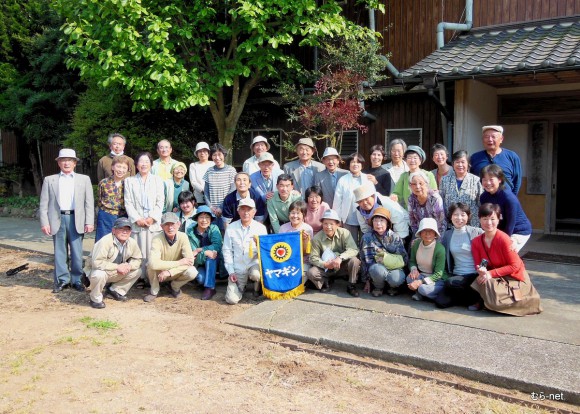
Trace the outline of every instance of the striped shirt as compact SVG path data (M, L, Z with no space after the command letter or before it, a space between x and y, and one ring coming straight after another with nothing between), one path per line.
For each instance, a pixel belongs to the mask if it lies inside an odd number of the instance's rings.
M233 166L225 165L222 169L215 166L209 168L204 175L203 179L205 182L205 187L204 191L206 204L212 207L216 207L221 208L225 197L231 192L235 190L235 186L234 179L237 172Z

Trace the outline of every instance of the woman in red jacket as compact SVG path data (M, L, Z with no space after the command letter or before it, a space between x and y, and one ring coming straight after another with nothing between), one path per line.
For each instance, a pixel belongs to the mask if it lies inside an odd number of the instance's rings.
M522 316L542 312L539 295L532 284L523 262L519 256L512 248L512 242L508 235L497 228L500 220L501 210L498 204L486 203L480 206L479 213L480 224L485 233L472 240L471 248L478 276L471 286L480 294L487 309L516 316ZM481 303L473 307L481 307Z

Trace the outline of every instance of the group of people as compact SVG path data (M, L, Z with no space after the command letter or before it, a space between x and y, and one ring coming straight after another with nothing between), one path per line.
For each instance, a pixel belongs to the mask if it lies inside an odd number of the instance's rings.
M531 226L516 196L521 182L521 165L517 154L502 147L503 127L491 124L482 128L484 150L470 157L465 150L456 151L450 159L446 147L438 143L431 150L436 169L430 172L420 168L427 158L423 149L397 138L389 143L390 163L384 164L387 155L381 144L372 146L368 166L361 153L353 153L343 161L336 148L326 147L319 162L314 159L317 148L310 138L301 138L295 146L296 159L280 166L269 151L271 146L264 136L256 136L251 143L252 155L239 171L226 163L228 150L219 144L198 143L195 150L196 161L188 166L172 158L171 142L162 139L157 145L158 160L146 151L138 154L134 160L124 154L126 140L120 133L109 136L110 153L99 161L95 248L82 270L82 235L93 230L95 208L90 178L73 172L78 160L73 149L62 149L57 160L61 173L44 178L40 210L42 232L53 236L55 251L54 293L68 287L85 291L81 278L83 271L89 276L90 304L95 308L104 308L103 293L116 300L126 300L126 292L134 285L149 289L143 301L154 301L165 284L171 296L178 298L184 285L191 282L203 289L202 300L209 300L216 294L216 278L227 279L226 303L237 304L251 281L254 297L262 294L256 237L270 233L300 232L303 240L303 284L326 293L338 276L348 278L347 293L359 297L358 284L375 297L398 294L403 290L411 290L413 300L432 300L439 307L466 305L472 310L487 309L518 315L541 312L539 298L517 253L531 236ZM507 297L498 300L499 285L504 286ZM66 259L70 245L70 271Z

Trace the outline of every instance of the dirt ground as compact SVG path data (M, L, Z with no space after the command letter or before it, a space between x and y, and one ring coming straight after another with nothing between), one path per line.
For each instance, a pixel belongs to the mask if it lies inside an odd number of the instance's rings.
M88 294L68 290L52 295L52 256L0 249L0 413L331 413L534 413L545 412L466 392L428 381L390 373L384 370L290 349L280 344L297 344L302 348L403 369L482 388L492 388L440 373L427 373L408 367L363 358L229 325L228 318L260 303L246 298L239 305L230 306L224 303L225 285L218 285L218 294L210 301L200 301L201 292L188 285L178 300L162 295L153 303L142 302L143 291L133 288L127 296L132 300L122 303L106 298L106 309L96 310L88 306ZM12 276L6 276L6 270L28 262L29 269ZM505 390L492 390L521 398L528 396Z

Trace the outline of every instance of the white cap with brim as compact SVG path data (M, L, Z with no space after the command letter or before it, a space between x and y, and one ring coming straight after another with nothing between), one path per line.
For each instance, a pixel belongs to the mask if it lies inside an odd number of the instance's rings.
M163 225L167 223L177 223L180 221L178 216L175 213L171 212L167 212L166 214L165 212L161 218L161 225Z
M482 127L482 133L489 129L494 130L498 132L503 135L504 130L502 126L496 125L488 125Z
M314 142L311 138L301 138L298 142L295 147L296 149L298 146L299 145L306 145L314 149L316 149Z
M440 234L438 230L437 221L433 218L423 218L420 222L419 227L416 233L418 237L422 231L428 229L433 230L437 235L437 237L440 237Z
M251 208L254 209L256 208L256 205L253 199L250 198L240 199L237 209L239 210L241 207L246 206Z
M340 156L336 149L332 147L329 147L325 148L322 158L323 159L328 156L335 156L340 158Z
M358 202L376 194L376 189L373 183L372 182L368 182L358 187L354 190L355 202Z
M268 152L263 152L257 160L257 163L260 164L260 163L268 161L274 163L275 161L275 160L272 154Z
M202 141L197 143L194 153L197 157L197 152L200 150L204 149L208 151L209 152L210 150L209 145L205 142Z
M340 219L336 211L330 209L325 211L321 219L321 221L325 220L326 219L331 219L336 221L340 223L341 220Z
M264 142L266 145L268 151L270 148L270 144L268 143L267 138L264 137L260 135L257 136L252 139L251 149L253 149L254 144L255 144L259 142Z
M76 160L76 161L80 160L76 157L76 153L75 150L67 148L64 148L60 150L57 158L54 159L57 160L61 158L71 158Z

